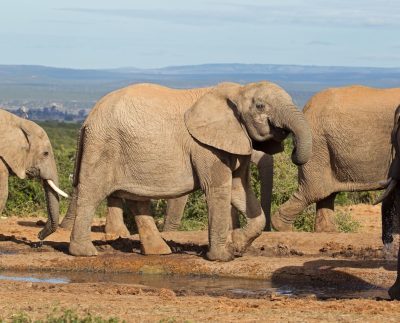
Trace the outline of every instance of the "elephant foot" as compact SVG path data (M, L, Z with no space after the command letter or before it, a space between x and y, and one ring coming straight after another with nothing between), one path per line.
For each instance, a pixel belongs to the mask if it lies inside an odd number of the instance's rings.
M271 219L271 224L272 228L276 231L284 232L288 232L293 231L293 221L285 219L278 211L278 212L274 214L274 215Z
M178 230L180 224L173 224L167 223L166 225L165 223L162 229L163 232L167 232L176 231Z
M170 248L166 243L161 237L156 237L142 238L141 236L141 250L142 254L147 255L164 255L171 254L172 252Z
M400 284L399 284L396 282L388 291L388 293L389 295L392 300L400 300Z
M131 235L129 231L125 225L124 224L120 225L116 225L110 224L107 223L105 226L105 232L107 235L111 235L121 237L128 237Z
M84 256L88 257L93 256L97 256L98 254L97 250L91 241L78 242L76 241L71 241L69 247L69 251L71 255L78 256Z
M234 253L227 248L226 247L222 247L220 248L210 248L206 255L206 258L211 261L227 262L233 260L234 258Z
M336 226L333 221L333 217L327 214L322 214L322 215L317 213L315 222L315 226L314 231L317 232L338 232Z
M232 244L234 251L237 255L242 255L249 246L253 240L249 240L245 234L242 229L236 229L234 230L233 230L231 235L232 237Z

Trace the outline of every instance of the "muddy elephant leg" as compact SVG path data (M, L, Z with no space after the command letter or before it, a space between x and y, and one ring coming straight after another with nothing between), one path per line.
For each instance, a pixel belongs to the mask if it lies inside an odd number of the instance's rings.
M60 227L65 228L63 229L71 230L73 227L76 215L77 203L77 188L75 187L72 194L71 198L66 215L64 217L60 225Z
M334 222L334 201L337 193L333 193L325 198L316 202L316 210L315 225L314 232L338 232Z
M123 200L120 198L109 196L107 199L107 212L105 229L105 233L108 234L117 236L122 237L129 237L130 233L126 226L124 222L123 215Z
M8 195L8 179L9 175L7 167L6 167L2 161L0 161L0 214L1 214L5 207L7 201Z
M162 238L156 226L154 219L151 215L150 206L151 201L136 201L126 200L127 205L131 213L134 217L138 230L141 243L141 249L143 254L148 255L160 255L171 254L171 250L164 240Z
M163 231L176 231L180 225L181 221L184 211L189 195L185 195L174 199L169 199L167 203L167 208L166 215L164 219Z
M233 230L232 235L232 240L235 252L242 254L247 248L261 233L265 227L265 216L260 204L260 203L250 187L250 185L242 186L243 179L236 177L234 177L232 181L232 203L239 211L243 212L246 217L247 223L243 228Z
M271 220L272 227L277 231L291 231L293 230L292 226L298 214L302 212L310 203L306 200L304 196L301 192L297 191L290 198L290 199L280 206L278 210L274 214Z

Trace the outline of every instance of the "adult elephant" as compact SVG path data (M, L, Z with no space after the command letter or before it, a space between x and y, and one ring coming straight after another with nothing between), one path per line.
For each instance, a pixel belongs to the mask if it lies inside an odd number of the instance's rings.
M26 120L16 116L4 110L0 110L0 130L1 134L0 139L0 213L3 211L8 197L8 179L9 175L15 175L21 179L30 178L39 178L42 180L47 203L48 217L46 225L40 232L38 237L42 240L55 231L57 228L59 220L59 199L58 194L68 196L58 188L58 175L54 156L49 138L43 129L32 121Z
M391 140L395 155L390 167L387 184L387 188L383 195L375 203L382 202L382 240L387 250L391 250L393 239L393 227L394 217L400 218L400 186L399 188L400 180L400 104L396 110L394 116L394 124L391 136ZM394 284L389 290L389 294L392 299L400 300L400 248L398 251L397 278Z
M270 217L273 177L273 156L260 151L253 150L251 156L251 160L257 167L261 184L261 206L266 218L266 222L265 231L271 231L271 221ZM117 236L124 237L129 236L130 233L125 224L123 218L123 201L119 198L111 196L107 198L107 212L105 229L105 233ZM185 195L174 199L167 200L167 207L162 231L174 231L178 230L189 195ZM67 214L63 221L61 226L65 228L72 228L74 218L75 214ZM239 227L238 215L236 211L232 209L232 228Z
M149 216L150 199L179 197L200 188L205 192L209 215L209 244L208 259L226 261L233 259L234 252L241 253L260 234L265 225L265 216L249 184L249 165L253 141L255 148L267 148L287 132L293 132L296 144L291 160L298 165L304 164L310 158L312 145L311 134L302 113L295 107L290 96L280 86L267 82L260 82L242 86L234 83L224 83L206 91L197 89L178 90L150 84L134 85L112 92L101 99L90 113L81 129L73 183L76 198L70 202L76 204L76 214L69 248L70 254L78 256L92 256L98 254L90 239L90 229L95 207L109 195L136 201L136 217ZM229 240L230 204L247 216L246 227L233 231Z
M280 231L287 231L292 229L292 224L299 213L312 203L316 203L315 231L336 231L333 220L334 200L337 193L343 191L361 191L382 189L381 181L387 177L391 158L390 132L392 127L394 112L400 100L400 88L384 89L378 89L361 86L350 86L339 88L331 88L318 93L309 100L304 109L304 114L310 126L313 138L313 155L307 163L299 167L298 174L299 185L297 190L288 201L284 203L272 217L272 227Z

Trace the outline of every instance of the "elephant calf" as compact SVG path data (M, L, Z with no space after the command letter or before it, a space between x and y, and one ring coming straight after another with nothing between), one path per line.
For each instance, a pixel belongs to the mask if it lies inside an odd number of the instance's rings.
M242 86L234 83L224 83L210 89L177 90L150 84L133 85L113 92L102 98L92 110L81 128L73 183L75 196L70 205L77 210L69 248L71 254L79 256L94 256L97 252L90 239L90 228L95 208L102 200L111 195L128 200L134 200L138 217L149 216L150 199L173 198L185 195L199 188L205 192L209 216L209 250L206 257L211 260L227 261L233 259L235 252L242 253L261 232L265 225L265 216L249 184L249 166L252 147L267 147L286 137L288 131L293 133L296 145L292 155L293 162L299 165L304 164L310 158L312 145L311 134L302 113L295 107L290 96L280 86L267 82L259 82ZM229 232L230 213L231 205L247 216L246 227Z
M46 197L48 213L48 220L43 230L40 231L38 237L42 240L52 233L57 229L59 220L59 200L58 193L66 197L68 196L57 187L58 183L58 175L54 156L49 138L43 129L32 121L26 120L16 116L4 110L0 110L0 131L1 131L0 144L0 213L3 211L8 197L8 179L9 175L15 175L22 179L28 177L32 178L34 177L42 179Z

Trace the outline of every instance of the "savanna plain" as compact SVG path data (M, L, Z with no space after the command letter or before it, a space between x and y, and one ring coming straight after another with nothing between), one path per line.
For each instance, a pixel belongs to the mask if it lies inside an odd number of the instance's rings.
M171 247L173 254L165 256L144 256L140 254L139 238L135 231L134 221L128 216L124 217L132 234L128 239L104 234L105 204L99 207L92 228L92 238L99 253L99 257L89 258L73 257L68 254L69 231L60 229L41 244L36 237L45 220L45 201L40 183L33 181L21 181L12 176L10 180L10 193L6 208L0 220L0 322L198 322L207 321L230 322L379 322L400 322L400 307L397 301L389 301L387 290L396 278L396 250L384 250L381 241L380 206L372 206L371 202L378 196L376 192L338 194L335 218L339 233L312 233L314 210L309 208L295 220L295 232L265 232L258 238L244 255L228 263L211 262L204 259L207 243L207 212L203 195L198 192L191 194L179 232L162 232L163 237ZM80 125L44 122L40 124L48 132L57 160L61 187L71 194L70 174L73 170L76 137ZM290 139L283 153L275 156L273 203L272 211L289 198L296 187L297 170L290 161ZM157 222L161 227L166 201L154 201L152 206ZM261 191L255 167L252 171L253 188L259 197ZM64 199L61 203L61 214L65 214L68 202Z

